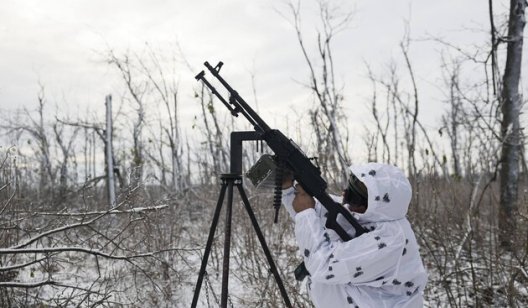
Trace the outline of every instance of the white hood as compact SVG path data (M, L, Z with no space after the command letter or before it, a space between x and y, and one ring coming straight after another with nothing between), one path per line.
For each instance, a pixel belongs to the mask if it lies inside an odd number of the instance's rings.
M389 165L377 163L369 163L360 165L352 165L349 169L358 179L364 183L368 191L368 208L364 214L355 214L355 217L361 222L376 222L397 220L405 217L412 195L411 185L402 170L396 167Z

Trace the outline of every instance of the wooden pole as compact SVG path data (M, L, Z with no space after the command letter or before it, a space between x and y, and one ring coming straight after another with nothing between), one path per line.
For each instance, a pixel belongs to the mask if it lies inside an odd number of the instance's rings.
M112 99L111 95L107 95L105 99L106 111L106 131L105 129L106 137L106 143L105 150L106 148L106 153L107 178L108 200L110 207L116 206L115 183L114 172L113 159L112 136Z

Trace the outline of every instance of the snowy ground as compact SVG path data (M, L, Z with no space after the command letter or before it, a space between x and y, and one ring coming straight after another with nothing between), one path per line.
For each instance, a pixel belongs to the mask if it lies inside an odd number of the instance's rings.
M18 307L37 305L41 307L99 306L108 307L190 307L216 202L216 194L200 195L191 191L186 195L155 201L139 198L126 203L112 214L107 214L90 224L49 234L28 245L23 249L49 249L45 254L37 252L12 254L0 253L1 261L0 284L20 283L16 288L0 288L1 306ZM422 255L429 272L429 282L424 295L427 307L503 307L528 305L528 277L526 268L527 252L522 249L506 252L498 248L493 239L494 227L486 224L486 214L482 212L472 219L472 229L469 233L463 215L449 212L432 216L426 210L434 203L429 203L420 210L411 212L410 217L421 246ZM268 264L248 217L239 201L236 197L233 212L229 289L229 307L283 307L283 301L273 277L268 270ZM250 192L250 201L294 307L312 307L304 285L295 281L293 271L301 260L297 252L291 223L285 211L281 211L278 225L273 223L273 211L270 194ZM23 209L19 209L18 217L22 222L17 225L28 233L2 233L3 238L11 240L10 249L39 234L88 221L96 215L96 211L89 215L73 215L74 210L58 215L29 214ZM201 288L198 307L218 307L220 303L224 238L224 216L222 212L207 266L207 275ZM17 269L7 270L9 266L36 261ZM48 282L39 287L26 288L30 284ZM519 238L519 242L526 246L525 239Z

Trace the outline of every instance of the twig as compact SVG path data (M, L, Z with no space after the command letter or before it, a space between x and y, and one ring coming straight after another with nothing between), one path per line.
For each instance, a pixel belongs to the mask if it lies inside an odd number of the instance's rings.
M3 214L5 210L6 210L8 206L11 202L16 193L17 189L15 188L13 191L13 192L10 197L6 202L0 211L0 214Z
M473 190L468 211L467 210L466 221L467 229L457 249L456 250L454 261L458 261L459 258L464 245L472 231L473 231L471 224L472 211L476 204L475 200L476 200L478 190L482 179L485 173L481 173Z
M23 247L27 246L36 241L42 238L50 235L56 233L83 226L86 226L94 222L107 215L112 211L115 210L125 204L125 200L114 207L85 222L82 222L68 225L54 229L48 231L37 235L23 243L11 248L15 249L19 249ZM130 192L131 194L135 190L139 188L139 186L133 188Z
M0 282L0 288L26 288L24 289L35 288L40 287L46 285L58 285L57 281L50 280L46 280L46 281L35 282L31 283L25 282Z
M135 258L150 257L157 254L169 251L186 250L192 251L196 249L178 248L169 248L156 251L127 256L113 255L108 254L99 250L95 250L79 247L71 246L73 247L33 248L16 249L10 248L0 248L0 255L5 254L11 254L34 253L47 253L70 252L81 252L95 255L100 256L111 259L122 260L129 260Z
M10 266L4 267L0 267L0 272L4 271L8 271L26 267L33 264L40 262L47 259L50 256L47 256L33 261L22 264L18 264Z
M32 212L32 214L43 216L66 216L70 217L83 216L93 215L110 214L122 214L139 213L152 211L156 211L167 208L169 205L158 205L160 206L148 207L144 207L134 208L126 210L116 210L104 211L82 212L68 212L70 213L64 212L55 213L49 212Z

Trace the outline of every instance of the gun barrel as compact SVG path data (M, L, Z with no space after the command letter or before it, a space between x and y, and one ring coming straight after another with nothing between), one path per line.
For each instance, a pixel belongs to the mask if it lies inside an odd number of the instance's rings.
M238 114L236 109L232 108L229 104L221 95L216 89L204 76L205 72L203 70L202 72L198 74L195 78L200 81L201 80L211 91L215 96L219 98L222 103L226 106L233 116L238 117Z
M271 129L260 117L234 89L220 76L219 71L221 65L217 65L218 69L214 68L207 62L203 63L206 67L220 83L224 86L231 96L229 100L230 103L235 105L235 110L242 112L247 119L251 122L255 129L260 131L264 133L270 131Z

